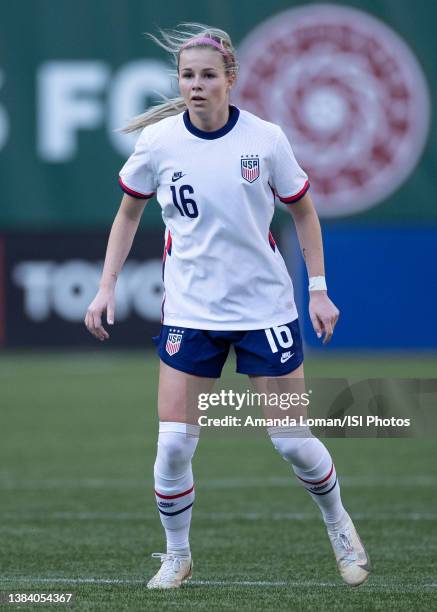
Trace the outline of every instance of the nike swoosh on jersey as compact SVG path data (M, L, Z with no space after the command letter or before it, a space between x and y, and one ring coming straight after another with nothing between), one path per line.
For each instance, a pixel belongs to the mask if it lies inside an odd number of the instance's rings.
M281 363L284 363L290 359L295 353L289 354L291 353L285 353L281 355Z
M175 172L172 177L172 182L175 182L181 178L186 175L179 172Z

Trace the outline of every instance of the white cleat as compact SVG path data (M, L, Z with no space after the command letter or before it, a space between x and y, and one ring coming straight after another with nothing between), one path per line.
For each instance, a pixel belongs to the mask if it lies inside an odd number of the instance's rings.
M171 553L153 553L152 557L161 559L161 566L158 572L151 579L147 584L147 588L152 589L162 589L179 588L183 582L191 578L192 574L193 563L191 557L181 556L177 556Z
M338 569L345 583L351 586L358 586L367 580L370 572L370 559L362 543L350 517L346 515L347 519L342 528L334 529L328 529L328 535L332 545L337 562Z

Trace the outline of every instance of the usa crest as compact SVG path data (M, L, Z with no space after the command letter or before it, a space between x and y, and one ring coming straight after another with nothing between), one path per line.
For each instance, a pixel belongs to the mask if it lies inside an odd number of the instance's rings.
M259 160L258 157L242 157L241 160L241 173L243 178L250 183L254 182L259 176L260 172Z
M175 329L169 331L166 344L166 352L171 356L179 351L183 335L183 331L179 330L173 330Z

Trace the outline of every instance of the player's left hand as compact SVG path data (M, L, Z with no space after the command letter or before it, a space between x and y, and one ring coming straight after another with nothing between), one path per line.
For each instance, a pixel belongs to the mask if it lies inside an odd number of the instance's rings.
M321 338L324 333L323 344L327 344L330 340L332 336L340 314L340 312L328 296L326 291L311 291L310 295L309 312L312 324L318 338Z

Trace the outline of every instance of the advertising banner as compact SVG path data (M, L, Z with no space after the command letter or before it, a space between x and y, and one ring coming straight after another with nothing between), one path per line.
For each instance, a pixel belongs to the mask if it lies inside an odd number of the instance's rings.
M107 238L104 232L89 232L85 234L61 233L7 234L0 237L0 274L1 286L0 338L2 347L53 347L96 346L98 341L88 333L83 322L87 308L97 291L101 273ZM115 325L109 330L111 337L107 344L111 348L121 346L152 347L151 336L159 332L162 295L162 237L156 232L144 232L137 235L130 257L123 270L117 283Z
M119 169L130 154L137 136L116 131L163 96L176 97L178 87L170 57L143 33L173 26L182 21L201 22L228 30L237 48L240 70L231 100L237 105L283 127L299 161L309 175L315 203L322 217L340 221L409 223L437 221L437 210L432 201L436 146L431 111L436 82L433 60L437 54L437 41L431 26L437 18L437 5L427 1L394 0L321 3L275 0L267 4L244 0L238 3L211 3L185 2L183 8L175 0L159 3L136 0L59 1L41 0L27 3L9 2L2 8L0 74L0 228L7 229L107 228L119 197L115 187ZM159 210L154 206L149 213L149 226L159 227Z

